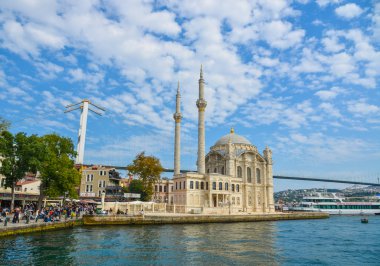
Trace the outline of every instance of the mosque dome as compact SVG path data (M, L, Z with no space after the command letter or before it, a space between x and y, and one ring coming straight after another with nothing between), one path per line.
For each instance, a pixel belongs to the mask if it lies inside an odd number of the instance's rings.
M243 144L252 145L251 142L244 137L234 133L234 129L232 127L230 134L228 134L220 138L215 144L215 146L218 145L223 145L228 144L228 143L231 139L231 143L234 144Z

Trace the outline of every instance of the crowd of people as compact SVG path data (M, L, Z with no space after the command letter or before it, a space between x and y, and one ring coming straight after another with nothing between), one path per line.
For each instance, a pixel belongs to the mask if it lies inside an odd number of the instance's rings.
M25 205L23 208L17 207L11 212L8 208L0 208L0 222L4 222L8 218L7 222L20 223L20 220L25 220L25 223L29 223L32 221L37 222L41 220L45 222L53 222L65 220L78 218L85 214L93 214L97 208L92 204L83 203L77 202L70 202L63 205L58 204L54 206L47 206L37 210L37 205L33 203Z

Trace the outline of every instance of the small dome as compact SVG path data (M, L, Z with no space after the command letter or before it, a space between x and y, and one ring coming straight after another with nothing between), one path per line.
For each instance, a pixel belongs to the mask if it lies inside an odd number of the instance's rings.
M244 137L239 135L235 134L233 129L231 129L231 133L224 136L219 139L215 144L215 146L217 145L221 145L228 144L229 140L231 140L231 143L234 144L243 144L252 145L251 142Z

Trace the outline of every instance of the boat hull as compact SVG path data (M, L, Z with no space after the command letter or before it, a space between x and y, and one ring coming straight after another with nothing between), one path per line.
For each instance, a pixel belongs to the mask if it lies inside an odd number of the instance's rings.
M374 210L368 209L321 209L317 208L297 207L289 207L289 211L295 211L314 212L321 212L328 213L331 215L375 215L380 215L379 210L373 209Z

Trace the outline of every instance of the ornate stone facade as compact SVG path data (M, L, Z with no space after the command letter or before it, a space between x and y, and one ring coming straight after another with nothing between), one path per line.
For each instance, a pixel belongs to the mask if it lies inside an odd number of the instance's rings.
M243 212L252 213L263 213L274 212L273 185L272 162L272 152L267 146L262 155L260 154L255 146L242 136L237 135L232 128L230 133L220 138L210 149L209 153L204 157L204 145L205 141L204 128L204 108L200 108L200 101L206 103L204 96L204 85L202 69L199 85L200 94L197 104L199 113L198 132L198 146L197 173L193 172L181 174L177 171L173 178L173 189L171 202L175 205L183 205L185 212L202 213L218 213L222 214ZM175 160L175 165L179 165L179 155ZM175 149L178 149L179 142L176 141L176 145ZM177 113L179 104L177 100Z

